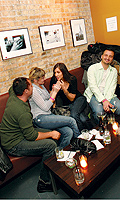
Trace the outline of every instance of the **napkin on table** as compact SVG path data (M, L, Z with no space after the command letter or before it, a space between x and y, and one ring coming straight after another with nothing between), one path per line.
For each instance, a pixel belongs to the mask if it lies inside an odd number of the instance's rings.
M95 145L97 150L104 148L104 146L97 140L92 140L91 143L92 141Z
M91 131L90 129L90 133L95 136L95 139L103 139L103 136L101 136L99 131L95 129L92 129Z
M88 141L92 139L93 135L91 134L89 134L89 138L85 140L89 140ZM82 134L78 136L78 138L85 139L83 135Z
M76 153L77 152L69 151L63 151L64 155L64 158L60 159L57 159L57 161L65 161L70 158L73 158Z

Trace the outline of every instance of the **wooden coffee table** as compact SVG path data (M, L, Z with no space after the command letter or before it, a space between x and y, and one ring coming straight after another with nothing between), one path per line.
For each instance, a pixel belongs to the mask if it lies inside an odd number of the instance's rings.
M105 148L103 149L98 150L96 153L92 154L88 157L88 165L87 169L82 170L84 173L85 179L84 183L83 183L79 186L76 185L73 175L73 171L67 167L66 167L64 162L57 162L55 155L54 155L48 159L44 162L45 166L49 169L52 180L53 188L54 193L57 194L57 188L55 182L56 181L60 183L71 197L74 198L87 197L89 196L89 192L94 189L99 182L105 177L112 168L113 166L118 165L118 163L120 159L120 135L118 136L113 134L111 127L110 129L112 140L111 144L105 146ZM79 152L75 157L77 160L79 166L79 161L78 157L80 154ZM70 146L69 146L64 149L66 150L70 150Z

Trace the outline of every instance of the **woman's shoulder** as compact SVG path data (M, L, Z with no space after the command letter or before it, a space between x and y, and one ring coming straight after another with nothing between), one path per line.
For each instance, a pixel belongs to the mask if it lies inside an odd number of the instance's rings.
M42 89L36 85L35 84L31 84L33 85L33 94L39 93L40 95L42 93Z

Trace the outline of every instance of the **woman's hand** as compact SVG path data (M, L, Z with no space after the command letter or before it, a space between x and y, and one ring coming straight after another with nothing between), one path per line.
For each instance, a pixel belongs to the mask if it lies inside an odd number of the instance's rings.
M76 96L76 94L74 94L70 93L67 89L69 87L69 83L67 81L66 85L65 82L61 80L60 83L61 88L66 96L71 102L74 101L74 100Z
M58 92L61 88L60 84L58 83L57 83L53 85L52 90L58 93Z
M52 91L50 93L50 97L51 95L50 99L53 103L54 102L57 94L61 88L61 86L57 83L52 86Z
M59 80L61 88L63 91L66 90L64 81L61 80L60 82Z

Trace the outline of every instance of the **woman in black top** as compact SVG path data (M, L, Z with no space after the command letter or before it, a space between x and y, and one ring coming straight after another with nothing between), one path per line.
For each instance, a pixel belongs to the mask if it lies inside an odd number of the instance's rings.
M69 105L70 107L70 109L71 117L75 118L78 125L78 127L80 131L85 128L89 129L89 130L93 128L93 126L88 117L85 110L88 105L87 104L86 97L81 94L77 89L77 81L76 77L70 74L67 68L64 63L58 63L54 66L53 71L53 75L50 82L50 90L52 90L52 85L56 83L61 86L61 88L58 93L56 97L56 101L55 102L56 106L64 106Z

